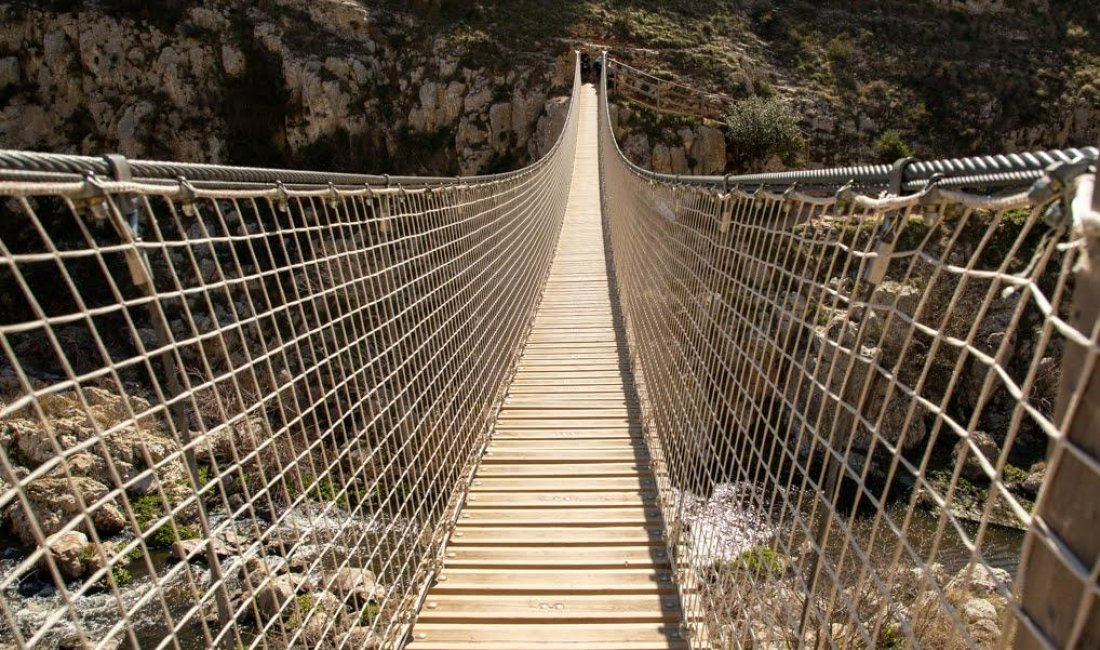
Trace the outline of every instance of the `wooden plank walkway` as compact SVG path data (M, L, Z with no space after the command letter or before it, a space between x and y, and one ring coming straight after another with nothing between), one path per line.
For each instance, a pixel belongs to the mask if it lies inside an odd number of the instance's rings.
M447 551L443 571L428 595L412 633L411 650L473 649L486 650L565 649L644 650L688 647L679 637L680 607L662 538L662 526L625 355L621 326L611 306L599 200L595 92L585 85L581 97L578 151L562 236L543 299L516 376Z

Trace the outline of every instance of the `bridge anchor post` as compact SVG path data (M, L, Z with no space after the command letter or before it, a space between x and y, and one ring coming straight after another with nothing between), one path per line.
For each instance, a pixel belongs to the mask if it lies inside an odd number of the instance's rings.
M1100 428L1100 274L1100 191L1093 176L1083 174L1064 181L1064 201L1061 209L1068 209L1084 245L1077 264L1071 325L1086 341L1066 339L1055 419L1063 436L1052 439L1048 477L1043 486L1024 545L1017 582L1022 610L1014 641L1015 650L1047 648L1100 648L1100 511ZM1056 177L1047 183L1062 184Z

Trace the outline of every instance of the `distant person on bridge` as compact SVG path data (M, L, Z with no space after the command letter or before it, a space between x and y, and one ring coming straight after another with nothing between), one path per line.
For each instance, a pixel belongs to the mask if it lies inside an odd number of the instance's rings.
M603 62L603 56L601 53L595 60L593 64L593 71L595 82L598 86L600 80Z
M580 66L582 81L587 81L591 79L592 73L592 63L590 55L586 52L582 52L580 56Z

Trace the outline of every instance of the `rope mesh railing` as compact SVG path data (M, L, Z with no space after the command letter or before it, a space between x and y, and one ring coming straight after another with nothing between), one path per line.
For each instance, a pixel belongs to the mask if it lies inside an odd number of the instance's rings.
M528 329L555 249L571 180L578 122L574 105L550 155L520 172L443 184L292 186L228 171L226 188L181 182L86 180L0 182L0 509L4 534L0 568L0 646L176 648L399 647L432 576ZM205 168L205 181L219 181L217 169Z
M1061 468L1075 465L1078 485L1093 489L1100 480L1093 402L1082 397L1100 351L1095 321L1081 317L1082 254L1097 231L1078 221L1088 210L1069 210L1076 192L1092 194L1087 173L1060 183L1055 175L1029 192L1030 172L1006 188L1004 176L993 180L997 193L951 190L927 182L917 195L868 195L868 189L886 186L888 170L838 180L830 170L785 191L769 189L784 179L755 177L747 190L724 179L681 179L649 173L626 162L614 139L604 91L599 124L604 207L618 291L650 446L692 647L703 648L896 648L1091 647L1100 642L1092 609L1098 592L1096 505L1066 503L1049 494ZM1059 583L1065 585L1055 602L1039 597Z

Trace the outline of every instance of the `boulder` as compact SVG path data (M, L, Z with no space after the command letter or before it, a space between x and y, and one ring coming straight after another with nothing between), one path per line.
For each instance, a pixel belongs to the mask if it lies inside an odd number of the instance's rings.
M962 607L962 613L967 623L972 624L982 620L989 621L996 621L998 618L997 608L988 599L982 598L973 598L966 601Z
M651 166L652 171L660 173L672 173L670 150L668 146L662 143L658 143L653 147Z
M696 162L695 173L705 175L720 174L724 172L726 167L726 145L724 133L719 129L703 125L697 127L695 138L691 147L692 156Z
M1026 479L1022 482L1021 489L1025 494L1033 498L1037 497L1038 493L1046 479L1047 473L1047 462L1040 462L1033 465L1030 470Z
M278 614L285 604L295 597L296 589L294 582L288 576L275 576L257 588L255 599L257 605L263 614L270 617Z
M686 153L684 147L671 147L669 151L671 171L674 174L686 174L690 172Z
M622 146L623 153L628 159L636 164L647 168L651 166L651 151L649 139L644 133L631 133L626 139Z
M97 547L94 543L90 543L84 550L85 564L85 570L86 574L91 574L96 572L107 566L113 561L118 561L119 549L118 544L111 542L100 542ZM127 563L127 559L122 559L118 564L125 566Z
M965 440L960 440L955 447L952 458L952 463L960 463L960 455L965 454L965 458L962 462L961 476L970 481L989 481L989 476L983 468L978 458ZM971 441L990 465L995 465L1000 451L1000 446L988 433L981 431L974 431L970 436Z
M533 148L532 154L534 158L539 158L546 154L554 145L561 133L568 115L569 103L569 97L555 97L546 102L544 111L537 124L534 138L532 142Z
M24 493L30 506L30 511L26 510L19 499L7 506L5 515L12 529L22 542L27 545L35 544L31 523L32 519L37 521L44 534L48 536L60 531L65 524L83 514L77 498L79 493L86 507L106 495L109 489L100 482L84 477L74 477L71 481L67 479L45 478L35 480L24 486ZM126 519L114 504L106 503L97 507L89 513L92 521L100 537L105 537L121 531L126 525Z
M21 72L19 62L16 57L5 57L0 60L0 90L19 83L21 76Z
M381 599L385 594L385 589L377 584L375 574L369 570L349 567L345 567L327 575L325 580L330 586L330 590L344 600L349 600L356 607L364 606L369 602Z
M193 539L173 541L170 549L172 557L179 561L198 561L202 562L206 560L205 555L197 552L203 544L203 540Z
M1001 598L998 586L1011 590L1012 578L1007 570L989 567L982 565L971 565L960 570L947 584L945 589L949 595L960 593L971 594L987 598L992 597Z
M84 387L79 395L73 392L61 393L42 398L41 404L48 421L42 422L32 410L25 409L7 420L0 427L23 458L34 466L47 463L63 452L68 473L106 483L111 481L111 464L124 481L135 478L147 464L146 455L157 463L179 452L178 444L155 427L155 422L150 416L142 417L150 408L149 402L137 397L120 395L99 388ZM174 484L183 464L176 460L166 464L157 474L164 474L164 482ZM64 452L92 440L99 441L83 451L72 453ZM63 478L64 472L59 465L49 478Z
M244 73L246 69L246 60L242 51L233 45L227 44L223 44L221 48L222 60L222 66L228 76L235 77Z
M351 648L356 648L359 650L376 650L381 647L381 641L371 628L360 626L355 626L348 630L345 640L345 646Z
M76 531L55 533L45 540L46 552L39 561L39 569L44 572L48 572L47 556L51 558L63 578L67 580L73 580L81 577L86 573L85 550L88 546L88 539L84 533Z
M513 108L511 103L498 103L492 105L489 110L490 134L490 143L494 149L501 152L507 149L509 145L508 138L512 123L512 112Z

